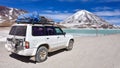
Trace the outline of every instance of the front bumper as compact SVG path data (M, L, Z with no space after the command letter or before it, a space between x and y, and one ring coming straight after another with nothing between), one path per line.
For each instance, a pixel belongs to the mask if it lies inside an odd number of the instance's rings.
M37 49L38 48L33 48L20 50L19 51L15 50L15 49L12 45L8 44L5 44L5 48L10 52L17 53L15 54L26 56L35 56Z

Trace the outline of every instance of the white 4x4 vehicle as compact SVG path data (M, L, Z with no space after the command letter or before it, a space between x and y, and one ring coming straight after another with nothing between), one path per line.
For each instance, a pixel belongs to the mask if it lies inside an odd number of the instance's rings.
M43 25L33 24L35 25L29 24L15 24L17 25L13 25L10 31L9 35L7 39L7 43L5 44L5 48L9 51L13 53L15 53L19 55L28 56L33 56L35 57L35 61L40 62L42 62L46 60L48 55L48 52L52 52L60 49L66 48L67 50L71 50L73 47L74 40L72 35L69 35L62 31L61 28L60 28L56 26L47 25Z

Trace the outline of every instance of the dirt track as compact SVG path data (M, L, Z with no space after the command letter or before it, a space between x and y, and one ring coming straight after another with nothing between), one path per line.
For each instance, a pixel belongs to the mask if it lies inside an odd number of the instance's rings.
M79 37L75 38L75 42L74 47L72 51L68 51L62 50L55 52L49 55L48 60L42 63L36 63L33 61L28 58L30 57L25 57L12 54L8 53L4 47L4 42L0 42L0 68L120 68L120 44L119 39L120 41L120 35L108 35L110 36L94 37Z

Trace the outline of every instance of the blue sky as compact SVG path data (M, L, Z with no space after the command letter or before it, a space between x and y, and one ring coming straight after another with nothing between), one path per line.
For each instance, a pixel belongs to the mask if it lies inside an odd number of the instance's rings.
M81 10L86 10L91 12L101 17L110 23L118 25L120 25L120 0L1 0L0 3L1 6L5 6L10 7L22 9L26 10L30 12L38 11L41 14L39 15L43 15L53 19L56 21L61 21L78 11Z

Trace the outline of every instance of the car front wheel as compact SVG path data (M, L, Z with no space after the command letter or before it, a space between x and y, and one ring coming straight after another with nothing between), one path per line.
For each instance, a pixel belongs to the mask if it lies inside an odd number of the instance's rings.
M74 41L72 40L70 40L67 48L68 51L72 50Z

